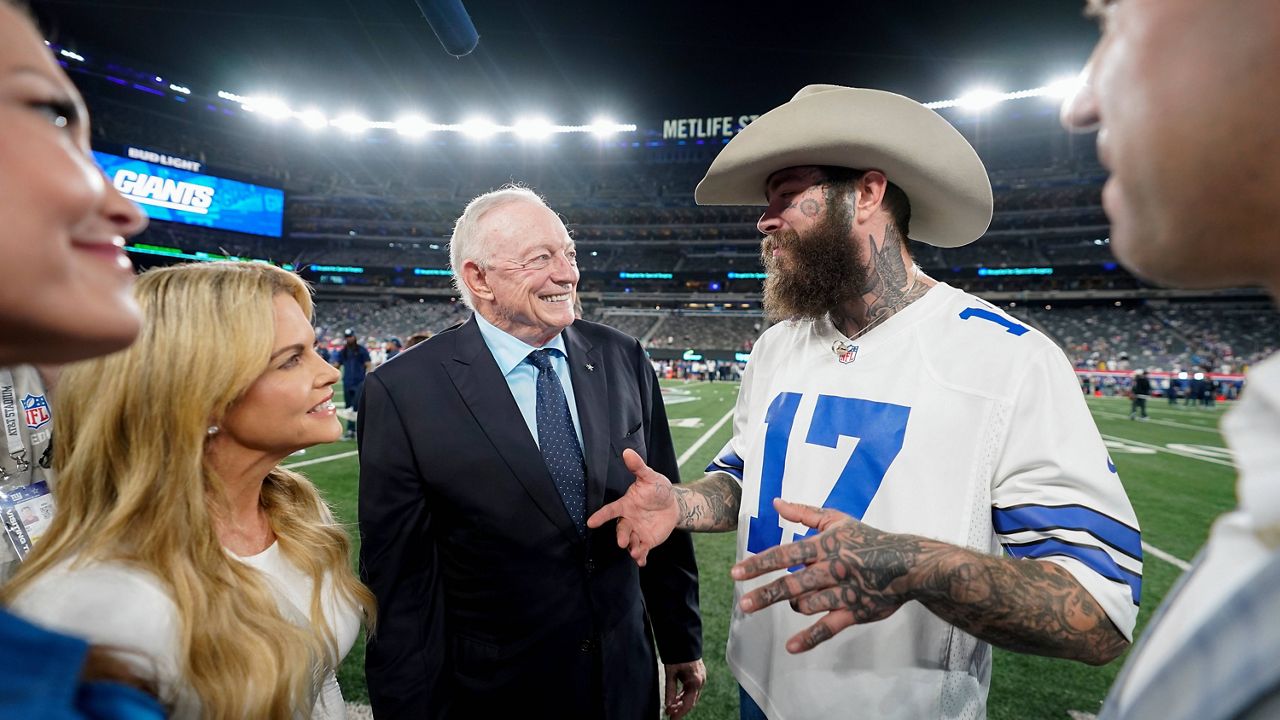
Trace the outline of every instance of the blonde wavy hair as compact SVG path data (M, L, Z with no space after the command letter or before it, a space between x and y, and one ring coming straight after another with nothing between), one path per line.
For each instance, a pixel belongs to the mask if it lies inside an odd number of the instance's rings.
M214 523L228 509L224 487L206 459L205 445L210 421L218 422L268 367L274 343L274 297L282 293L294 298L309 317L313 307L308 286L293 273L266 264L222 262L165 267L142 274L134 289L146 319L139 340L126 351L67 367L59 382L55 422L58 513L36 550L0 595L0 602L12 599L36 576L63 562L119 561L149 572L168 589L180 620L179 668L201 701L202 716L217 719L267 718L285 720L309 713L319 680L338 663L338 648L321 609L326 576L339 596L363 610L367 627L374 619L374 597L350 570L350 540L310 481L278 466L265 477L260 500L283 554L313 580L309 625L300 626L281 615L275 594L258 571L232 557L220 544Z

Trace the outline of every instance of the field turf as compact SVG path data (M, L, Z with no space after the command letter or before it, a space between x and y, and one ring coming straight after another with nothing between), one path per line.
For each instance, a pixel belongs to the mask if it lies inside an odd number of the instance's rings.
M1191 560L1206 539L1213 519L1234 506L1234 470L1216 425L1225 407L1204 410L1153 400L1149 402L1150 422L1128 420L1129 401L1116 398L1090 398L1088 403L1137 512L1147 546L1138 634L1180 573L1177 563ZM1122 661L1098 668L1070 662L996 651L988 710L991 720L1067 719L1070 711L1096 713ZM734 559L733 534L694 536L700 572L708 685L692 718L722 720L737 719L737 687L724 661L733 589L727 572ZM737 392L737 384L664 381L675 444L682 457L681 475L687 480L701 477L703 468L729 437L732 425L725 421L713 434L708 431L730 412ZM316 483L355 537L358 469L352 440L313 448L288 460ZM363 675L363 637L345 660L338 676L347 701L368 702Z

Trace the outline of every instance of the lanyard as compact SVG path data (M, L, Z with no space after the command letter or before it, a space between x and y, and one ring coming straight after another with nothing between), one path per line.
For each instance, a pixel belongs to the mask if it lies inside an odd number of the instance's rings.
M12 374L8 369L0 369L0 408L8 453L15 465L17 473L26 473L31 466L26 457L27 451L22 439L19 428L19 417L16 387ZM0 466L0 484L6 484L14 476Z

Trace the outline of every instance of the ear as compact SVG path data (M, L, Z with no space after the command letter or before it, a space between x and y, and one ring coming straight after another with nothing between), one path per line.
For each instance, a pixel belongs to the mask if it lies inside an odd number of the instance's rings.
M491 302L495 296L493 291L487 281L486 270L473 260L467 260L463 262L462 279L474 296Z
M855 220L856 224L864 224L872 220L882 209L882 205L888 182L887 178L882 172L875 170L867 170L856 185Z

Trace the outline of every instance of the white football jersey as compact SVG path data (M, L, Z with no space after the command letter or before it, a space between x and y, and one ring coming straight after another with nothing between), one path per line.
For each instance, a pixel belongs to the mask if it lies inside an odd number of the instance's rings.
M777 323L754 346L734 413L734 436L707 470L730 473L742 482L737 559L806 535L806 527L779 519L772 498L838 509L884 531L921 535L986 553L1045 559L1063 565L1090 592L1125 636L1132 638L1141 584L1142 556L1137 520L1064 355L1047 337L973 296L941 283L920 299L866 334L850 342L827 321ZM748 616L736 609L741 594L781 576L782 571L737 585L727 655L738 681L773 720L821 718L984 718L991 666L990 646L942 621L914 601L883 621L849 628L810 651L793 656L785 651L785 641L817 620L780 603Z

